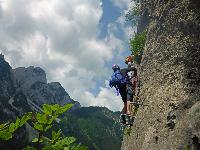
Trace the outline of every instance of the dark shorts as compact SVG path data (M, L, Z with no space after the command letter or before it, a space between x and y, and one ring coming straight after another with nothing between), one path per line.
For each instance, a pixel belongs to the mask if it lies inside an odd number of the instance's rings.
M133 99L133 90L131 86L129 85L125 85L127 84L123 85L122 88L121 86L119 92L122 98L123 102L131 101L132 103Z
M128 84L126 88L127 96L127 101L129 101L133 102L133 95L134 95L133 91L133 87L132 86Z

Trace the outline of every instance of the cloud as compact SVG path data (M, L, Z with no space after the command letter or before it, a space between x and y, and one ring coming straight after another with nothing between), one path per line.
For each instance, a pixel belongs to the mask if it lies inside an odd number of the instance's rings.
M121 99L121 97L116 95L116 91L114 89L110 89L107 85L106 87L101 87L100 91L96 97L91 93L87 91L84 93L83 94L83 95L86 101L87 100L91 100L95 103L91 103L92 106L104 106L110 109L115 111L119 111L119 110L121 111L123 107L123 103ZM87 102L90 103L90 101Z
M29 1L25 0L1 0L0 5L0 52L2 52L10 63L12 67L26 66L27 67L31 65L43 67L47 74L48 82L57 81L61 83L72 98L79 101L83 106L96 105L106 106L113 110L121 109L121 103L120 98L113 95L114 91L103 85L99 85L98 81L104 82L111 75L111 71L108 65L110 63L115 59L119 59L124 49L124 44L122 40L116 37L115 33L119 28L123 28L117 26L117 22L109 25L109 33L105 39L100 39L98 38L100 31L99 25L103 12L101 0L94 0L90 1L86 0L64 0L60 1L50 0L33 0ZM126 0L114 1L114 3L122 9L128 5ZM95 89L99 91L96 96L92 93L92 89Z

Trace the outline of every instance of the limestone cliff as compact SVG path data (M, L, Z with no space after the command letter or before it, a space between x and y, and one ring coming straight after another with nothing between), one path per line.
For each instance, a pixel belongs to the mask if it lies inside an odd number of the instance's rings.
M122 148L124 150L182 150L186 149L195 150L200 150L200 145L199 141L200 137L200 0L142 0L142 9L148 12L150 19L147 29L147 41L144 53L145 57L144 66L140 74L142 86L141 84L140 100L146 105L140 107L130 136L124 136Z

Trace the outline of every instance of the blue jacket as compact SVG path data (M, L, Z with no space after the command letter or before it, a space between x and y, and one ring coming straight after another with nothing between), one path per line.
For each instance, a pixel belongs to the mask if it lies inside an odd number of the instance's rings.
M122 86L120 85L126 84L126 79L122 74L120 70L116 70L112 75L109 83L109 85L112 89L113 85L116 89L118 89Z

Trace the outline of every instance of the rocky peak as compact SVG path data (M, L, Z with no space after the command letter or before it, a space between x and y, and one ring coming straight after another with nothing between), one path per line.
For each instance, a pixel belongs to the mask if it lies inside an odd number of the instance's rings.
M4 55L2 54L0 54L0 61L3 60L4 60Z
M29 90L31 86L37 82L41 82L42 83L47 84L46 74L44 70L39 67L29 66L31 67L25 68L26 67L21 67L14 69L13 70L13 71L15 82L16 87L19 88L19 87L26 93L28 88Z
M27 95L33 102L40 106L40 105L44 103L53 104L57 103L58 104L63 105L67 103L74 103L74 102L70 97L63 87L62 87L60 83L56 82L48 83L48 84L38 81L33 84L32 85L28 90Z
M10 75L11 68L9 64L7 64L9 63L5 61L4 56L5 55L0 54L0 77L1 79L7 77L8 75L9 73Z
M21 67L14 69L12 69L8 62L5 61L4 57L1 53L0 56L0 96L8 97L10 98L9 102L11 102L17 106L23 102L25 105L25 101L33 108L35 108L35 106L40 107L43 103L50 104L56 104L63 105L67 103L76 103L74 107L75 108L80 107L80 104L75 102L76 101L72 100L68 94L59 82L57 82L47 83L46 74L44 70L39 67L29 66L31 67L24 68L26 67ZM19 98L18 94L19 95L24 95Z
M1 84L0 89L0 95L3 96L9 97L9 96L13 94L14 90L13 81L13 79L11 71L12 70L9 64L5 61L4 56L5 55L0 54L0 86Z

